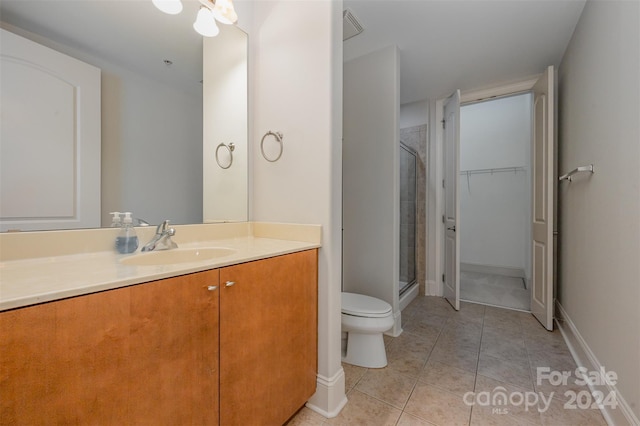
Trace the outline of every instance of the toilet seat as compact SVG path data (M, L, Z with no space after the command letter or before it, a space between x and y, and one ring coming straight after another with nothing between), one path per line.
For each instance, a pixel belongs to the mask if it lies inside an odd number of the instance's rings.
M389 316L392 311L392 307L386 302L376 298L360 294L357 294L342 292L342 313L353 316L371 318L380 318Z

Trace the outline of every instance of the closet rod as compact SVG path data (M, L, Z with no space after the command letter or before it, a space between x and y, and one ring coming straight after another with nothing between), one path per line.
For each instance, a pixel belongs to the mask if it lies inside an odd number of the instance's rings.
M515 166L513 167L508 167L494 168L484 169L462 170L461 169L460 174L468 175L477 174L493 173L508 172L512 172L516 173L520 171L524 172L527 169L523 166Z

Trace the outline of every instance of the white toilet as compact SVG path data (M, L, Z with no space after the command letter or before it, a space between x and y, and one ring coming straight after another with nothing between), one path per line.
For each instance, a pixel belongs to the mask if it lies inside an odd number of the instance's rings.
M383 337L383 333L391 328L394 324L392 308L386 301L365 295L342 292L342 310L343 354L342 361L354 365L370 368L381 368L387 366L387 360ZM346 336L346 346L344 340Z

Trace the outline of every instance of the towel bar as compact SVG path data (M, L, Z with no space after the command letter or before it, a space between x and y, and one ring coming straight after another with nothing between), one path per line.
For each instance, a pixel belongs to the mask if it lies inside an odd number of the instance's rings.
M580 166L567 173L559 178L559 181L565 180L572 181L572 176L577 173L584 172L594 173L594 169L593 164L589 164L591 165L584 166Z

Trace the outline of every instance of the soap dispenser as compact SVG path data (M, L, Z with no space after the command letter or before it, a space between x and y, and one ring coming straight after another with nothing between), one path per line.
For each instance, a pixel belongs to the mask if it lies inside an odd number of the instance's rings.
M124 215L122 228L116 238L116 249L119 253L123 254L127 254L135 252L138 247L139 242L135 230L132 225L132 221L131 212L125 212Z
M113 215L112 220L111 227L114 228L118 228L122 227L122 223L120 214L122 214L119 212L110 212L109 214Z

